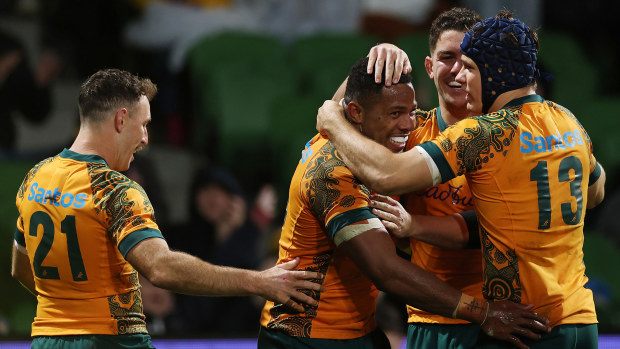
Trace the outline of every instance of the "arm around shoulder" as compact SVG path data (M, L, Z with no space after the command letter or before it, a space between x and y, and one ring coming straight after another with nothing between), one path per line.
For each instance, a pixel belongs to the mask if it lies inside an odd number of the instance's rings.
M330 100L324 102L317 115L317 131L327 135L336 148L351 172L370 188L379 193L387 195L402 194L431 186L433 182L429 168L423 155L417 150L413 149L409 151L396 154L379 144L363 135L346 120L343 107L339 103Z

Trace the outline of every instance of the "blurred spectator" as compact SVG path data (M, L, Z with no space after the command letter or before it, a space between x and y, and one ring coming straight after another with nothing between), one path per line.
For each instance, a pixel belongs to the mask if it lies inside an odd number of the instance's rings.
M250 218L253 224L262 232L273 228L272 224L276 214L277 202L277 195L276 190L272 184L266 183L260 187L250 211Z
M244 198L242 189L234 176L228 170L218 167L210 167L196 171L191 188L190 209L191 219L188 224L171 229L165 237L172 248L183 250L213 264L254 269L258 268L257 246L260 232L248 218L248 206ZM199 297L184 295L177 295L178 312L183 319L185 334L198 335L239 336L256 334L260 308L250 297Z
M31 69L28 55L22 43L4 31L0 31L0 118L3 122L3 126L0 130L0 148L7 151L13 150L16 140L16 126L12 114L16 111L21 116L32 122L42 122L48 115L52 107L51 90L51 85L60 71L61 63L57 57L50 52L44 52L37 64L35 70Z

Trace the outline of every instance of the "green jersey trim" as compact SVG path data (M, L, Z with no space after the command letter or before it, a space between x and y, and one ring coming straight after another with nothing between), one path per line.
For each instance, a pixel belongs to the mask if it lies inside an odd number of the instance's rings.
M379 218L373 214L370 207L362 207L344 212L340 214L335 217L328 223L326 228L329 237L333 240L336 233L343 228L351 224L364 220L374 218Z
M436 114L439 130L441 132L442 132L449 126L442 117L440 107L437 107L436 110Z
M441 183L444 183L455 177L455 175L452 169L446 159L443 153L437 145L429 141L428 141L418 145L425 150L434 162L438 169L440 173L441 177Z
M99 155L89 154L90 155L80 154L75 152L67 149L66 148L58 155L64 158L71 159L84 162L97 162L102 163L107 165L106 161L100 156Z
M535 102L542 102L545 100L540 96L535 94L533 95L529 95L514 99L502 107L501 109L507 108L509 107L521 105L526 103Z
M598 181L599 177L600 178L602 171L602 169L599 163L596 163L595 167L593 171L589 176L589 185L591 185Z
M18 229L16 228L14 235L14 238L16 242L20 245L25 247L26 245L25 241L25 237L23 233Z
M164 238L160 231L152 228L143 228L145 229L138 230L131 233L126 237L119 243L119 249L124 258L126 254L136 245L141 241L150 238L155 237L164 239Z

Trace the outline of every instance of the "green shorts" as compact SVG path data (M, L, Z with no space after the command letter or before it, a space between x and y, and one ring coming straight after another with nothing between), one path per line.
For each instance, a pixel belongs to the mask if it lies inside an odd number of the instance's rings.
M597 324L568 324L554 327L550 333L542 335L541 339L537 341L522 339L522 342L532 349L578 348L581 349L598 349L598 328ZM512 344L497 340L485 335L481 334L479 338L478 348L494 349L495 348L513 348Z
M66 349L89 349L112 348L135 349L156 349L151 343L151 337L147 334L135 334L131 335L81 335L59 336L41 336L33 337L31 345L31 349L59 348Z
M378 329L362 337L351 339L328 339L314 338L296 337L290 336L280 331L275 330L271 330L261 327L259 332L257 349L286 349L293 348L316 349L329 349L333 348L344 349L390 349L390 344L388 339L382 331Z
M429 348L448 349L467 349L475 347L478 339L478 335L481 334L480 326L473 324L437 324L415 323L410 323L408 327L407 340L407 349L424 349Z

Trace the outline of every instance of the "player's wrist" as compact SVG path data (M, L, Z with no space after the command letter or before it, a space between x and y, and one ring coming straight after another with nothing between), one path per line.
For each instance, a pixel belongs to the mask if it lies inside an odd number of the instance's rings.
M473 297L464 293L462 293L459 301L452 315L453 318L457 318L469 321L476 324L482 326L487 319L488 314L489 310L489 304L486 300Z

